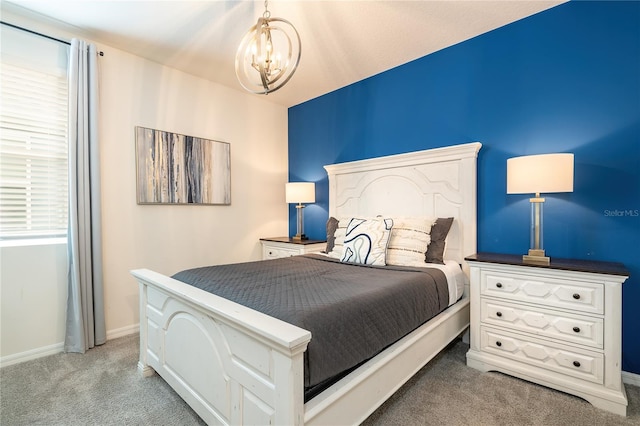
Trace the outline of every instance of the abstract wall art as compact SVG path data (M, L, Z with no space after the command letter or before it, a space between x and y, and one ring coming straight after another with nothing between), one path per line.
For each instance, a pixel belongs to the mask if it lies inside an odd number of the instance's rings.
M227 143L137 126L135 130L136 136L137 180L137 204L186 204L227 205L231 204L230 144Z

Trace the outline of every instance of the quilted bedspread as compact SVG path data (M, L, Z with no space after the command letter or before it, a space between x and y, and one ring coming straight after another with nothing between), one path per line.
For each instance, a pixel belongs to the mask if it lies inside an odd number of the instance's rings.
M263 261L206 267L187 270L174 274L174 278L300 327L311 332L312 337L305 354L305 386L307 399L332 379L342 375L373 356L445 309L450 301L445 275L438 269L423 268L367 266L343 263L320 255L305 255Z

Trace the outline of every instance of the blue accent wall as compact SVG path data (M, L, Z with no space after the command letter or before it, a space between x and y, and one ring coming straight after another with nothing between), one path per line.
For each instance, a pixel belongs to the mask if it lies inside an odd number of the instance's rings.
M478 161L478 251L523 254L529 248L529 195L506 195L506 160L514 156L554 152L575 153L575 184L573 193L545 195L545 248L549 256L623 262L632 275L623 286L623 369L640 375L640 155L640 1L569 2L296 106L289 109L289 181L316 181L317 201L305 209L305 231L310 238L324 239L328 208L328 184L323 165L476 141L484 143ZM290 209L290 233L295 234L295 208Z

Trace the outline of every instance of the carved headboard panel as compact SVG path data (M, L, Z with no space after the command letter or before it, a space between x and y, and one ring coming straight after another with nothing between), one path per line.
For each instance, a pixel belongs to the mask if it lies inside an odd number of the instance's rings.
M482 143L476 142L466 144L325 166L329 180L329 214L334 217L355 216L397 216L454 217L455 219L447 240L446 258L456 260L468 272L463 258L476 252L477 226L477 156Z

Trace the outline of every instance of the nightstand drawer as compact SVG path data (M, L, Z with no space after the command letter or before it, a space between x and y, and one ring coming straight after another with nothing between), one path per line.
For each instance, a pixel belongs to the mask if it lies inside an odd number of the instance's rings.
M490 353L534 366L599 384L603 384L604 355L600 353L583 350L562 348L544 341L503 331L481 327L481 337L480 342L481 350Z
M480 315L482 323L499 327L505 327L517 331L531 333L537 336L559 339L563 342L569 342L586 345L599 349L603 349L603 332L604 322L602 318L591 317L584 315L575 315L565 312L560 312L542 308L536 308L510 303L505 301L489 299L481 299Z
M267 260L294 256L320 252L326 248L326 241L316 240L297 240L287 237L276 237L274 238L265 238L260 240L262 247L262 259Z
M604 314L604 283L592 282L584 282L556 279L542 276L538 277L533 275L503 274L489 270L484 270L481 275L480 291L482 295L495 297L536 304L546 307L556 307L600 314Z
M295 249L290 249L279 247L268 247L264 246L263 249L263 259L267 260L268 259L273 259L293 256L301 254L301 250Z

